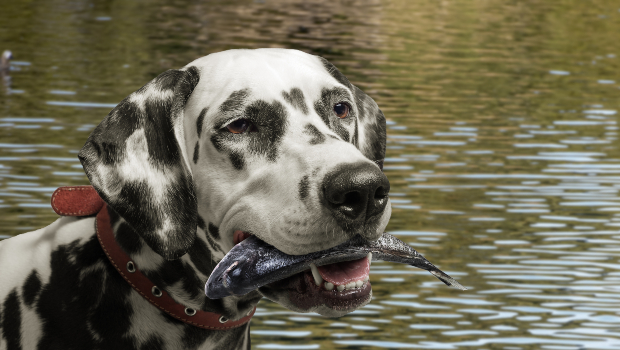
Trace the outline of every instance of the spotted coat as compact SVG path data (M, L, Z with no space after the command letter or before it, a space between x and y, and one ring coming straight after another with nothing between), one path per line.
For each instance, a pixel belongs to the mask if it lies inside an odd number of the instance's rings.
M375 161L383 159L385 150L385 118L373 100L352 84L332 64L323 59L294 50L264 49L256 50L232 50L203 57L178 70L166 71L119 103L92 133L78 155L89 180L108 205L115 239L144 273L178 302L196 309L217 312L232 320L241 318L265 296L297 312L315 311L331 316L343 314L320 305L304 308L292 302L287 291L269 288L217 300L206 299L203 285L219 260L232 248L234 230L247 231L288 254L303 254L332 247L359 233L372 240L382 233L390 215L390 206L354 225L343 225L323 202L324 180L337 169L360 164L376 167ZM226 331L210 331L184 324L152 306L126 283L108 261L96 238L93 217L61 217L50 226L0 242L0 345L1 350L56 349L250 349L249 325ZM335 103L346 103L350 108L348 119L339 119L332 109ZM230 124L242 120L253 125L246 133L231 133Z

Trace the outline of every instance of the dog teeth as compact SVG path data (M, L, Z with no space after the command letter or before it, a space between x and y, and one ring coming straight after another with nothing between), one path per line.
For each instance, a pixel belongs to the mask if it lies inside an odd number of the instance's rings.
M336 290L340 292L344 290L358 289L362 287L369 279L367 276L363 280L353 281L343 285L335 285L329 282L325 282L324 284L324 288L329 291L335 290L333 289L336 288Z
M323 286L327 291L331 291L335 289L340 292L347 290L358 289L362 287L365 283L369 281L369 276L365 276L362 280L353 281L343 285L334 285L333 283L324 281L318 270L317 266L311 262L310 267L315 284L319 287ZM370 263L372 260L372 253L368 253L367 257Z
M369 252L367 256L369 262L369 266L371 265L372 261L372 252Z
M311 263L310 266L311 270L315 283L317 286L321 286L323 284L323 280L322 277L319 272L317 266L313 263Z

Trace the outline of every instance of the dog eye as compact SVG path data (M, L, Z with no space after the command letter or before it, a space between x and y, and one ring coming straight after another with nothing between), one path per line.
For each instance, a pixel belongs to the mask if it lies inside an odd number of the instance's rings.
M349 105L345 103L341 102L334 105L334 111L339 118L342 119L346 118L348 116L350 109Z
M257 131L256 127L250 120L246 119L238 119L223 127L226 129L230 132L236 134L240 134L245 132L248 131L252 132L253 131Z

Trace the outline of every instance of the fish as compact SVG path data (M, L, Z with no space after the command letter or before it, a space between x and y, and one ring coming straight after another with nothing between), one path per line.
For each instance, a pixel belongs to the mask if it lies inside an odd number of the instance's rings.
M388 233L383 233L376 241L369 241L358 235L339 245L328 249L303 255L288 255L253 235L233 247L216 266L205 285L205 295L211 299L218 299L233 295L238 296L244 295L261 287L310 269L311 264L319 266L360 259L372 253L372 260L378 260L406 264L428 271L448 286L463 290L467 290L460 283L439 269L409 245Z

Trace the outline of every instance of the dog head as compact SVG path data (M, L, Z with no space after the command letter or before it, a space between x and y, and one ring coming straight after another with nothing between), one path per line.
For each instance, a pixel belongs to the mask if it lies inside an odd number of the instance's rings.
M154 251L167 259L175 259L185 254L196 238L197 227L213 227L209 230L211 249L226 252L234 246L234 232L252 234L287 254L300 255L333 247L358 234L370 240L378 238L387 224L391 211L388 195L389 183L381 171L385 150L385 118L373 100L352 84L327 60L298 51L279 49L226 51L201 58L180 69L165 72L121 102L93 132L79 155L87 175L103 199L126 220ZM322 300L310 302L294 293L303 294L303 285L298 282L268 286L259 289L265 296L297 311L314 311L333 316L348 312L370 301L370 292L363 295L353 295L336 303Z

